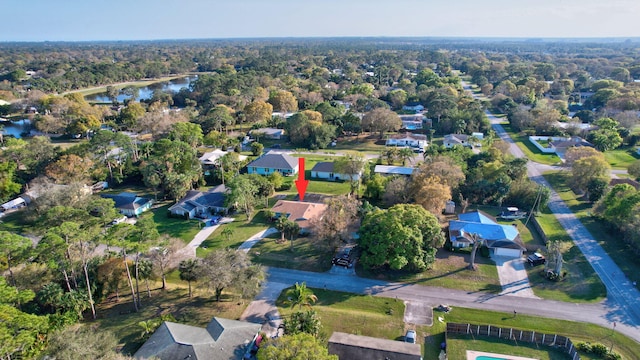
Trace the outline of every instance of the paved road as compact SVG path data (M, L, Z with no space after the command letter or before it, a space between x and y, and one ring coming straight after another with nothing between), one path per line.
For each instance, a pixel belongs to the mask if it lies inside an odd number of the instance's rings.
M469 292L460 290L425 286L409 283L397 283L337 274L308 272L277 268L267 268L269 284L274 283L280 288L285 284L292 285L296 282L306 282L307 286L314 288L326 288L332 290L400 299L412 302L422 302L434 307L440 304L505 312L511 313L515 310L520 313L537 316L598 324L605 327L611 327L613 322L617 323L616 330L640 342L640 331L637 325L617 312L615 303L609 300L596 304L577 304L557 301L526 298L499 294L490 294L483 292Z
M607 288L607 303L618 322L624 322L640 326L640 293L626 277L617 265L576 217L544 178L542 174L549 167L529 161L528 166L528 174L531 179L551 189L551 196L548 206L568 234L583 253ZM486 111L494 129L502 139L510 143L511 153L518 157L526 157L522 151L509 136L500 124L503 120Z

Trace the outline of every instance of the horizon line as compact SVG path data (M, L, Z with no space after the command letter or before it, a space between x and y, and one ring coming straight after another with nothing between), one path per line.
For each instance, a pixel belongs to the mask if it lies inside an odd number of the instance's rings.
M371 35L362 36L354 35L338 35L336 36L256 36L250 37L246 36L240 37L199 37L142 39L119 39L65 40L0 40L0 44L17 43L85 43L108 42L150 42L173 41L204 41L237 40L295 40L310 39L317 40L340 39L416 39L446 40L448 39L467 40L491 40L540 41L555 41L562 40L566 41L577 40L581 41L590 40L626 41L635 40L640 40L640 35L628 36L570 36L566 37L558 36L454 36L435 36L379 35L375 36Z

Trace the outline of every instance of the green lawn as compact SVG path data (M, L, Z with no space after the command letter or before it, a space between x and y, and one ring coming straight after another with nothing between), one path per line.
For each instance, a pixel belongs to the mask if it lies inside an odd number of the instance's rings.
M637 354L640 354L640 343L608 328L603 327L593 324L546 318L538 316L528 316L520 313L514 318L512 313L504 313L478 309L454 308L449 314L434 312L434 318L441 316L448 322L479 324L486 325L493 325L553 334L557 334L570 337L574 343L581 341L599 342L609 346L613 344L614 350L622 355L623 359L636 359ZM511 352L502 351L506 354L511 354Z
M425 359L438 359L439 345L444 341L445 323L450 322L494 325L567 336L575 342L582 341L598 342L609 345L613 344L614 350L622 354L624 359L633 359L634 354L640 353L640 344L621 334L612 332L610 328L606 328L591 324L531 316L520 314L514 318L512 313L454 307L452 311L447 314L435 311L433 326L417 326L418 339L425 339L421 343ZM408 326L403 323L404 305L402 301L394 299L323 290L313 288L313 292L318 298L318 302L312 306L320 315L323 326L323 334L328 337L333 331L337 331L387 339L401 340ZM493 351L505 354L516 355L521 354L522 348L531 349L527 343L503 344L496 339L475 338L477 340L455 340L448 345L450 352L449 359L466 359L458 356L457 348ZM293 311L284 305L285 296L283 291L277 301L280 313L285 317ZM565 359L562 357L544 357L551 352L545 348L540 346L539 351L528 355L544 359ZM444 322L439 322L438 317L443 318Z
M605 157L606 161L610 164L613 169L627 169L629 165L638 160L640 157L637 155L635 147L630 147L626 146L617 149L604 152Z
M172 205L168 204L153 210L153 218L157 225L157 229L160 234L167 234L173 237L180 238L186 243L190 242L203 226L203 222L199 220L187 220L183 218L170 218L168 208Z
M157 288L159 284L154 284L156 289L152 291L152 298L147 298L146 291L141 298L143 305L139 312L133 312L133 306L129 298L122 294L120 302L104 302L97 305L98 317L94 324L89 322L89 326L97 324L101 331L111 331L119 341L119 345L122 349L123 353L132 355L143 343L140 337L142 328L137 323L158 318L164 314L171 314L178 322L198 326L205 327L214 316L232 319L238 319L248 304L247 302L239 302L235 296L228 294L224 294L220 302L216 302L214 296L203 292L196 292L192 298L187 297L188 292L185 285L180 287L170 284L169 290L163 291Z
M591 204L578 197L567 185L569 174L564 172L550 172L543 174L547 180L591 234L605 250L626 276L632 281L640 282L640 265L634 253L618 234L610 231L602 221L591 215Z
M328 271L331 267L331 261L333 254L325 249L320 248L309 237L301 237L293 240L293 249L289 240L281 242L281 235L278 233L262 240L252 247L249 253L253 261L266 266L286 268L309 271L322 272Z
M473 350L501 354L519 356L543 360L570 360L571 358L566 352L549 347L522 342L516 343L512 341L487 337L455 334L447 336L447 353L448 359L466 359L466 350Z
M491 259L480 256L476 256L476 263L477 269L474 271L468 269L470 249L458 249L453 252L443 249L439 249L436 255L436 260L431 269L421 273L416 273L386 270L382 271L368 271L358 266L357 271L360 276L382 279L390 281L396 281L409 282L429 286L435 286L449 288L454 288L469 291L484 291L492 293L499 293L501 288L495 264Z
M33 231L32 226L33 228L34 224L27 220L27 208L22 208L24 209L7 214L0 218L0 231L7 231L19 234L25 234Z
M313 306L320 316L323 327L322 333L328 338L335 331L367 336L389 339L401 340L404 334L404 324L403 319L405 306L402 300L377 297L366 295L356 295L349 293L316 289L312 289L318 300ZM282 316L286 317L298 308L293 310L284 304L286 298L284 290L281 294L276 303Z
M561 161L557 155L553 154L547 154L543 153L534 145L529 141L528 136L522 133L515 133L512 129L510 125L507 123L502 125L503 127L513 140L524 153L527 158L533 161L544 164L551 165L559 164Z
M238 215L232 216L235 220L230 223L223 224L216 229L201 245L197 250L197 254L200 258L204 256L209 252L217 249L232 248L236 248L250 237L263 230L273 225L265 215L265 211L257 211L250 222L246 222L246 215ZM223 236L222 233L225 229L230 229L234 232L229 236Z

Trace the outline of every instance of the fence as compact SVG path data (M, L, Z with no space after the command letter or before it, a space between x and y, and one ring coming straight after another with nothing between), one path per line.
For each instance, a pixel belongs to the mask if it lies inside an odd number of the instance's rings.
M511 328L505 328L489 325L480 325L451 323L447 323L446 332L446 337L449 334L460 334L493 337L510 340L518 341L559 348L563 349L570 356L572 360L580 360L580 357L576 349L571 340L567 337L555 334L546 334L533 331L520 330Z

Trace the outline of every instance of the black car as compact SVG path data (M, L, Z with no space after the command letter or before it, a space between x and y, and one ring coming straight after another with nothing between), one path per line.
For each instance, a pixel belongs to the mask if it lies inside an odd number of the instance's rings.
M539 253L535 253L533 254L528 256L527 259L528 263L532 266L536 266L538 265L545 264L546 262L546 260L544 256Z

